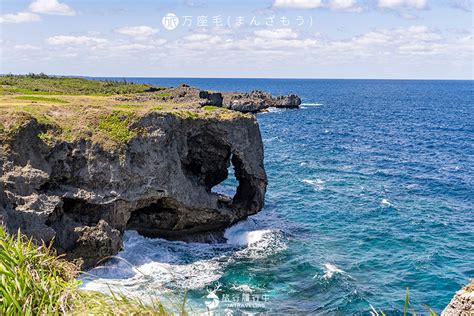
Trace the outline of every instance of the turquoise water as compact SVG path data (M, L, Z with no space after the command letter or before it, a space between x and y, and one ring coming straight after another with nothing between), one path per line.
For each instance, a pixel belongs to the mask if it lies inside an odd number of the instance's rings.
M175 299L183 296L175 288L187 288L190 305L195 313L205 311L214 298L210 293L214 290L219 302L218 311L232 310L236 314L246 311L267 311L271 314L336 314L369 313L371 304L395 315L403 310L405 288L409 288L411 301L415 310L423 312L425 304L440 312L459 288L474 276L474 86L473 81L299 80L197 79L136 79L134 81L174 86L184 82L204 88L229 91L260 89L279 94L296 93L302 97L303 107L297 110L275 110L257 115L265 147L265 165L269 182L265 208L258 215L227 230L227 243L191 244L144 238L133 232L126 232L125 250L119 255L131 262L138 270L121 261L110 262L105 268L95 270L98 279L84 285L88 288L107 290L106 283L117 290L142 297L154 293ZM218 188L229 193L235 184L230 178ZM241 303L249 297L256 302L252 307Z

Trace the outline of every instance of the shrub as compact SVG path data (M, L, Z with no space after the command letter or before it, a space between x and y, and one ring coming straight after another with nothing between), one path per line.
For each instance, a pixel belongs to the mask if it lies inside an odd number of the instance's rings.
M140 300L128 298L122 294L116 294L106 295L98 292L82 291L77 287L82 283L74 279L79 273L75 265L62 259L56 255L52 247L44 244L38 245L31 239L22 236L20 232L15 236L8 235L0 225L0 315L58 315L62 314L77 315L172 315L156 298L147 304ZM185 301L174 309L181 315L186 315Z

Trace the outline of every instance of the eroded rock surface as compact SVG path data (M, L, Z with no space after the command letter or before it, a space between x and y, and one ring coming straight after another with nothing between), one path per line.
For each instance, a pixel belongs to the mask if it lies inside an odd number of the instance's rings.
M250 113L256 113L272 107L281 108L298 108L301 103L301 99L296 94L290 94L286 96L274 96L269 93L257 90L248 93L232 92L217 92L202 90L184 85L178 86L180 87L163 89L154 94L148 93L138 94L131 96L123 96L117 97L118 100L125 101L144 102L154 100L175 103L180 103L197 104L201 106L213 106L222 107L239 112Z
M107 150L89 140L59 141L49 145L38 136L48 128L33 118L0 144L0 222L11 232L20 231L39 240L54 241L55 247L69 258L83 264L83 268L94 266L103 258L116 254L122 246L121 237L124 229L136 229L139 233L149 236L159 236L179 239L192 234L220 230L259 211L263 206L267 180L263 165L263 147L257 121L251 116L244 115L224 121L214 118L185 118L165 113L152 112L136 120L133 127L140 130L139 134L127 142L121 150ZM225 197L212 192L212 188L227 178L229 165L234 165L235 175L239 183L235 197Z
M298 108L301 103L301 99L297 95L291 94L287 96L280 96L274 97L269 93L257 90L247 93L230 93L225 95L223 106L229 109L241 112L248 112L255 113L266 109L270 107L283 108Z
M456 293L448 305L441 314L443 316L470 316L474 315L474 279L471 283L460 290Z

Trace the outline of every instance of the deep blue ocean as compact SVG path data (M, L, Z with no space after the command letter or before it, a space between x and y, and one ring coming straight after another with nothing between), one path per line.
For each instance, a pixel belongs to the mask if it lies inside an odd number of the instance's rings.
M133 265L117 260L92 272L99 278L85 284L86 288L107 290L108 286L119 291L144 298L155 294L178 303L184 294L177 289L187 288L189 307L193 313L206 312L207 304L219 303L216 310L240 315L241 311L267 311L271 314L326 315L368 314L372 306L394 315L402 314L407 287L411 306L419 313L426 313L424 303L439 313L474 273L474 81L333 80L201 79L126 78L133 81L173 87L183 83L206 89L233 91L265 90L275 94L297 93L304 101L300 110L275 110L257 115L265 146L265 166L269 182L265 207L259 214L226 230L227 242L210 244L188 243L145 238L132 231L125 234L125 249L119 255ZM225 192L232 192L235 180L229 179L218 188Z

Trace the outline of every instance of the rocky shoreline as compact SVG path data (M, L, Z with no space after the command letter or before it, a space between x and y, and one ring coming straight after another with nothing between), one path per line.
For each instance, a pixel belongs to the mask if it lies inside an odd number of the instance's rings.
M457 292L456 293L450 302L442 312L440 316L470 316L474 315L474 280L471 280L470 284L467 285Z
M118 97L118 100L132 102L144 102L152 100L162 101L172 103L179 103L198 104L201 106L214 106L244 113L256 113L268 110L270 108L298 108L301 104L301 100L296 94L290 94L286 96L273 96L272 94L259 90L255 90L248 93L232 92L220 92L203 90L191 87L183 83L180 87L172 88L162 89L158 94L143 93L132 96L124 96Z
M85 269L95 266L103 259L116 254L122 247L122 233L130 228L146 236L182 239L218 231L261 210L264 204L267 179L263 163L263 145L257 121L253 115L233 115L234 111L255 113L273 107L297 108L302 101L296 96L276 97L264 92L238 93L209 92L184 85L179 87L113 97L114 101L127 102L126 108L139 108L139 104L159 102L168 106L171 110L154 110L138 115L114 111L110 114L92 114L85 124L94 124L94 116L117 120L114 124L127 123L124 133L133 130L134 134L116 148L93 141L95 131L70 140L62 136L53 140L43 135L56 135L59 127L27 113L13 113L21 118L21 122L4 134L0 141L0 221L12 234L19 230L38 241L53 242L59 252ZM215 193L211 189L226 179L232 164L238 184L235 196L231 197ZM60 121L65 114L47 110L46 115ZM95 107L85 106L84 111L93 111Z

